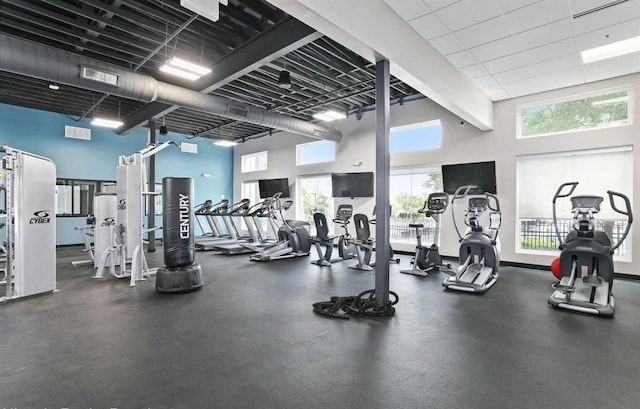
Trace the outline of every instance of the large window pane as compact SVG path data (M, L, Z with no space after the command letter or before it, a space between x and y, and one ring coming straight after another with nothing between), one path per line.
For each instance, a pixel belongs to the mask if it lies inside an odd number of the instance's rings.
M440 120L426 122L391 128L389 137L390 149L390 153L410 152L423 150L438 149L441 147L442 135L442 129Z
M309 177L299 177L297 181L297 204L296 209L297 219L306 221L310 223L312 234L315 234L315 224L313 218L313 214L317 212L324 213L328 221L332 220L334 215L334 200L332 197L331 175L320 175ZM333 223L329 223L330 232L332 235L334 227Z
M619 148L575 151L540 155L524 155L517 158L517 207L518 220L517 227L518 233L517 248L519 252L541 252L545 254L557 254L558 243L553 224L552 207L552 199L557 189L562 183L575 181L580 182L573 195L590 194L601 196L605 199L601 211L595 215L597 229L606 231L615 243L623 232L626 225L626 218L611 209L606 190L618 191L628 196L632 201L633 177L632 147ZM572 217L569 200L561 197L558 201L558 213L559 229L563 238L572 228ZM615 252L616 259L631 261L631 236Z
M520 132L518 136L523 138L575 131L598 128L626 125L630 123L630 112L629 108L630 90L624 89L580 96L559 100L523 106L518 109L518 116Z
M403 169L392 169L390 175L390 201L392 208L392 213L390 227L390 241L395 242L415 242L415 229L408 226L412 223L421 223L425 225L423 232L423 243L434 241L435 224L431 218L427 219L416 211L422 208L430 193L442 191L442 176L440 168L405 168Z
M244 155L241 158L241 172L243 173L250 172L254 171L267 170L267 151Z
M317 141L319 142L314 142L297 145L297 166L304 165L327 162L333 162L335 159L335 142L331 141Z

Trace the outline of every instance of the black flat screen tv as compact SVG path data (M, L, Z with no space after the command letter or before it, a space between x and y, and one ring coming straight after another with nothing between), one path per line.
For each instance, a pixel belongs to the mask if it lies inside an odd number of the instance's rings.
M469 192L475 194L480 194L486 192L497 194L496 184L495 161L481 162L460 164L442 165L442 171L443 183L445 192L451 194L455 193L456 189L461 186L468 185L474 185L479 188Z
M358 172L356 173L332 173L331 177L332 181L332 197L347 197L351 198L360 197L374 197L374 176L373 172Z
M288 178L280 178L278 179L272 179L258 180L259 194L261 199L268 198L274 195L279 192L282 193L281 198L289 198L289 185Z

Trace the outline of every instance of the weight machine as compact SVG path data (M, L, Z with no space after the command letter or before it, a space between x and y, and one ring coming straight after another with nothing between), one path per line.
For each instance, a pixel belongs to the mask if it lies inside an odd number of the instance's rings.
M0 297L1 302L56 290L56 168L54 163L49 159L5 146L0 146L0 154L3 154L0 175L3 181L0 187L4 194L3 207L0 211L5 218L4 225L6 234L4 278L0 282L6 289L5 296Z

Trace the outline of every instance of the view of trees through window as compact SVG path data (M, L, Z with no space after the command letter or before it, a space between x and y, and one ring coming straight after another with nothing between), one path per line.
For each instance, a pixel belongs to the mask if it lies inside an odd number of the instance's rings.
M324 213L328 221L333 220L334 208L334 199L332 198L331 175L318 175L320 176L304 177L298 178L298 186L297 211L297 218L309 222L312 228L312 234L315 234L315 224L313 218L313 214L317 212ZM329 222L330 233L333 233L333 224Z
M560 102L556 102L543 105L538 105L521 109L521 137L529 137L578 130L623 125L628 123L629 113L629 93L626 89L622 91L603 94Z

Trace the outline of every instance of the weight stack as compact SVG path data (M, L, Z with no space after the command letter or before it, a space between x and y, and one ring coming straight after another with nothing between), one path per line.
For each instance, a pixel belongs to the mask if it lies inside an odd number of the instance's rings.
M193 178L164 177L162 181L163 189L162 197L163 201L163 220L164 266L158 269L156 276L156 291L163 293L170 293L194 291L202 287L203 278L200 264L195 264L194 216L192 207L193 189Z

